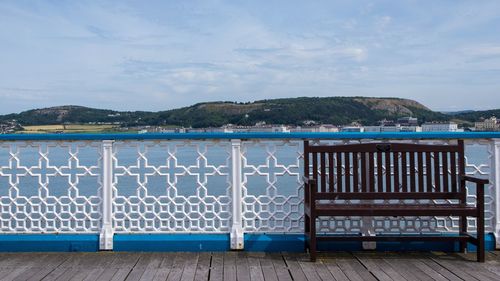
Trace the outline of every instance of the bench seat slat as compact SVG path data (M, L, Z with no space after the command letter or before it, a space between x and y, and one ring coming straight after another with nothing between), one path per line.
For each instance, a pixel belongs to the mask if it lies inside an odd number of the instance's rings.
M420 236L412 235L388 235L366 236L352 235L348 236L330 235L321 235L317 236L317 240L322 241L385 241L389 242L406 241L449 241L468 241L477 244L477 239L470 235L465 234L463 235L446 236L444 235L424 235Z
M364 200L374 200L378 199L391 200L391 199L396 200L407 199L411 200L424 199L441 199L445 200L454 199L461 199L461 193L455 192L438 193L436 192L409 192L387 193L371 192L355 193L333 192L329 192L327 193L317 193L315 198L318 200L353 200L357 199Z
M406 204L325 204L317 203L316 208L316 212L318 216L326 215L331 216L413 216L473 216L477 213L477 209L475 207L465 206L458 204L418 204L414 205Z

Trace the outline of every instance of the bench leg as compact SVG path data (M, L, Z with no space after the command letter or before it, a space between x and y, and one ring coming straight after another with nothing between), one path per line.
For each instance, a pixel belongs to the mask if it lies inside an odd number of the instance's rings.
M463 234L467 233L467 217L465 216L461 216L459 219L459 234ZM459 249L461 253L465 253L467 246L467 242L465 241L460 241L460 249Z
M309 235L310 231L310 219L308 215L306 213L304 216L304 231L305 239L304 250L307 250L309 247L309 243L310 239Z
M477 226L478 226L477 233L477 239L478 243L477 248L477 261L480 262L484 262L485 260L485 240L484 221L484 215L480 217L478 217L478 221Z
M484 207L484 196L482 193L480 197L478 194L479 201L478 199L478 203L477 228L477 239L478 243L477 248L477 261L480 262L485 262L485 234ZM483 187L484 186L478 186L482 191Z
M310 260L311 262L315 262L316 260L317 252L316 247L317 243L316 238L316 219L314 216L311 216L310 220L309 218L309 227L310 233L309 238L309 244Z

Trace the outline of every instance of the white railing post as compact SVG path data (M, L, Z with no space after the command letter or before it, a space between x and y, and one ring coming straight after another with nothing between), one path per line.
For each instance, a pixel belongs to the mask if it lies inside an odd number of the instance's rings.
M100 233L99 250L113 250L113 239L112 212L112 205L113 197L112 193L113 177L112 164L113 142L112 140L103 140L102 145L102 192L101 196L102 200L102 228Z
M231 140L232 147L231 154L232 164L231 168L232 178L232 222L233 220L230 236L230 248L233 250L242 250L244 247L244 235L242 225L242 168L241 145L241 140L237 139Z
M491 152L492 150L491 161L490 179L495 195L495 203L494 234L496 242L496 248L499 249L500 247L500 189L499 191L500 185L500 139L493 139L491 143Z

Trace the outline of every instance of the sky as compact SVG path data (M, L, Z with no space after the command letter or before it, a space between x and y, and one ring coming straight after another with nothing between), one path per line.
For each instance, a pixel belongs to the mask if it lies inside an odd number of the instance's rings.
M226 101L245 102L266 99L307 96L354 96L397 97L414 99L434 110L449 111L472 109L476 110L500 108L500 1L423 0L419 1L269 1L236 1L44 1L0 0L0 114L68 104L118 110L137 110L160 111L210 101Z

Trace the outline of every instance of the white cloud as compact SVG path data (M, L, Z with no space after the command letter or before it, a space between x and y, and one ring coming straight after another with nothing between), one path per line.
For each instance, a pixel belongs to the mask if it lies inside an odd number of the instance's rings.
M472 103L466 91L489 94L500 87L500 80L493 78L499 71L500 40L497 36L499 18L495 3L476 4L472 11L473 19L461 16L472 4L465 2L453 7L438 3L426 5L399 2L386 7L384 3L333 1L288 5L257 1L243 3L229 2L152 1L147 5L137 2L88 2L39 2L24 5L16 1L0 3L0 80L1 112L67 103L121 109L161 110L209 100L228 100L247 101L256 99L293 96L362 95L387 95L431 98L424 104L444 107L450 99L461 101L465 108ZM43 89L43 91L15 91L11 89Z

